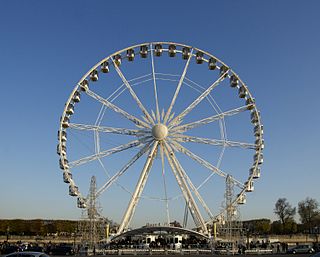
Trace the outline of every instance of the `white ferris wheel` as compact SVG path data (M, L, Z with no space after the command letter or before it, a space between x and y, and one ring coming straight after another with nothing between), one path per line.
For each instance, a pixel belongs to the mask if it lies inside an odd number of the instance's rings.
M246 203L246 194L254 189L254 180L260 177L260 166L263 161L262 151L264 147L263 128L255 101L247 86L231 68L213 55L195 47L171 42L152 42L132 46L114 53L95 64L79 81L69 96L62 114L58 134L59 143L57 147L64 182L69 184L69 194L76 197L78 208L86 208L86 195L90 179L94 175L97 181L96 197L99 197L104 211L120 224L117 234L121 234L140 222L159 222L169 224L174 220L183 221L188 213L192 218L184 225L198 228L203 234L208 234L208 224L222 220L226 210L221 207L225 191L225 183L227 178L233 182L235 192L230 202L234 206Z

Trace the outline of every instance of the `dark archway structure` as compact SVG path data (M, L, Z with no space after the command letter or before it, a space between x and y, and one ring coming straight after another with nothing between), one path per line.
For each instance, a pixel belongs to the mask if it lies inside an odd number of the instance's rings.
M164 236L169 235L187 235L196 237L196 238L209 240L209 237L199 232L192 230L184 228L179 227L167 226L143 226L143 227L127 231L112 238L111 241L117 241L127 237L140 236L144 236L153 234L154 235L160 235Z

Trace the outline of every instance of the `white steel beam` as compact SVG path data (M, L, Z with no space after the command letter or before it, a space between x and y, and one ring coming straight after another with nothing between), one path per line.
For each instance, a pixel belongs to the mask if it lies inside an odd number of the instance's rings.
M151 139L150 137L146 137L141 139L132 141L126 144L121 145L92 155L85 157L81 158L81 159L70 162L69 163L70 168L72 168L76 166L79 166L86 163L105 157L110 155L116 153L135 147L152 140Z
M139 127L150 128L151 126L143 121L130 114L123 110L119 107L102 97L95 93L89 89L86 91L87 95L88 95L95 99L114 111L120 114L137 125Z
M178 134L177 134L173 136L173 139L178 142L189 142L206 144L219 146L234 147L239 147L247 149L254 149L256 148L256 144L252 144L248 143L233 141L204 138L186 135Z
M211 211L206 203L195 186L194 185L184 169L177 158L175 156L172 158L175 158L181 172L181 173L185 179L188 183L191 189L194 193L198 199L204 209L207 213L211 220L213 217L213 215Z
M119 171L110 178L96 193L96 197L98 197L108 188L122 175L139 159L142 155L146 153L150 146L150 143L147 143L139 152L132 157L126 165L122 167L120 171Z
M70 128L78 130L89 130L102 132L107 133L120 134L125 135L142 136L151 135L151 134L150 130L145 130L141 129L139 130L122 128L110 127L94 125L83 124L73 123L69 123L69 128Z
M174 127L170 130L172 134L176 132L180 133L200 126L208 124L221 119L227 116L232 116L242 112L248 110L248 107L252 105L250 104L251 105L247 105L234 109L221 113L196 121L178 126Z
M221 82L224 80L224 76L228 73L228 70L224 73L213 83L197 98L182 112L171 121L168 127L171 127L175 125L180 123L184 117L196 107L204 98L208 96L213 89Z
M152 118L136 94L127 80L121 71L117 64L116 64L114 59L112 59L113 61L114 66L118 74L129 91L131 95L136 102L138 106L141 110L149 122L154 125L154 122Z
M194 199L185 179L185 177L183 173L180 168L181 167L171 147L165 142L165 147L167 155L168 161L169 159L173 162L171 163L173 171L177 171L175 172L176 178L181 188L182 192L184 192L185 198L186 201L189 206L190 211L194 219L196 226L201 227L204 234L208 234L207 228L205 224L205 222L202 216ZM180 179L180 184L179 182Z
M149 174L158 148L159 141L155 141L153 146L148 156L142 171L134 192L129 203L126 211L122 219L122 221L117 232L117 236L118 235L122 233L126 230L127 230L132 218L134 214L135 209L137 205L142 192L146 183Z
M158 98L157 87L155 75L154 58L153 53L152 42L150 45L151 61L152 69L152 73L154 89L154 94L156 106L156 117L157 123L160 123L160 116L159 105Z
M229 175L228 174L222 171L207 161L198 156L189 150L178 143L172 140L171 142L177 151L181 152L188 156L192 159L194 160L204 167L208 169L214 173L224 178L225 178ZM237 180L233 178L232 179L236 185L242 189L245 187L244 184Z
M167 224L170 224L170 219L169 204L168 200L167 189L165 175L165 171L164 167L165 167L164 149L163 142L160 142L160 154L161 158L162 172L163 179L164 189L165 200L166 208Z
M190 61L193 55L193 49L192 47L191 52L185 66L179 81L175 92L170 105L165 115L163 123L166 124L171 113L173 107L175 103L177 97L179 93L181 87L183 83L183 81L186 75L187 70L189 66Z
M174 175L181 190L183 195L186 202L187 205L188 203L188 208L190 209L192 208L190 203L189 202L189 196L186 189L185 190L185 186L182 181L181 178L178 173L172 159L170 157L170 153L169 155L168 148L167 150L165 146L164 148L164 152L167 158L169 164ZM197 228L199 225L199 223L196 217L195 216L194 211L190 211L195 224L196 224Z

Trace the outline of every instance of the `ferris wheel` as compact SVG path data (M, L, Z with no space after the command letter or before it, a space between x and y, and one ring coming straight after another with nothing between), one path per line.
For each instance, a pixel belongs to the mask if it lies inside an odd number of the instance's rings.
M190 215L189 226L196 227L204 234L208 234L208 224L222 219L225 211L220 205L225 193L225 180L233 183L235 192L230 201L232 206L246 203L246 194L254 190L254 180L260 177L260 166L263 162L263 125L254 99L247 86L231 68L212 54L192 46L170 42L152 42L132 46L114 53L95 64L77 83L66 102L60 121L57 150L65 184L69 184L69 194L77 198L77 207L86 208L87 201L85 197L90 179L94 174L97 180L97 189L96 194L107 214L113 213L116 217L109 217L119 221L118 235L134 226L136 216L142 215L144 220L169 224L174 220L185 220L186 214Z

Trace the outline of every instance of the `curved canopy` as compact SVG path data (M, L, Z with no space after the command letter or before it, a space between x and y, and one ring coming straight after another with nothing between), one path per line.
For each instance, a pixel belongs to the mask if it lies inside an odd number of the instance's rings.
M167 226L143 226L143 227L127 231L112 238L112 241L123 238L124 237L130 236L134 236L152 234L160 234L164 235L173 234L178 234L191 235L205 239L209 239L209 237L199 232L192 230L184 228L179 227Z

